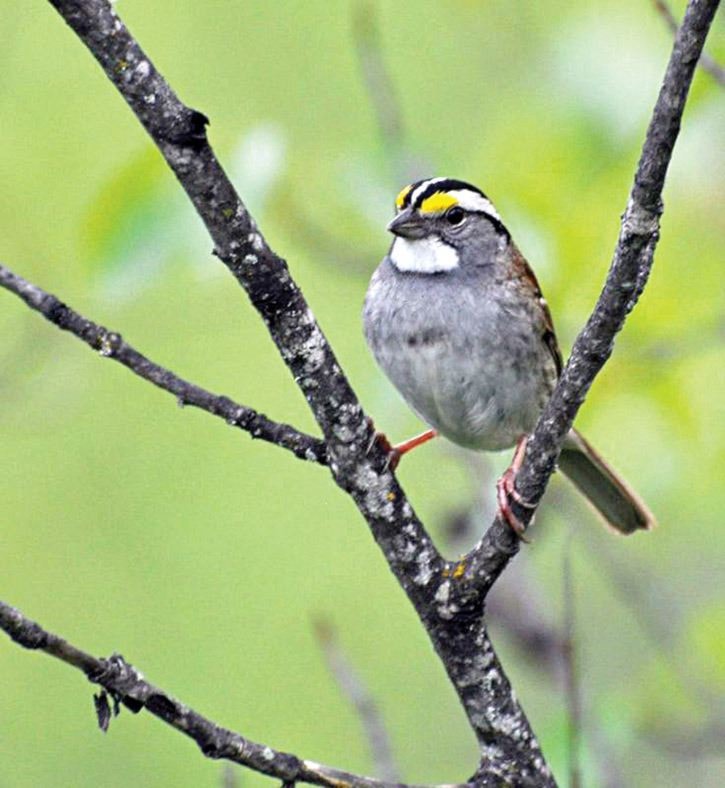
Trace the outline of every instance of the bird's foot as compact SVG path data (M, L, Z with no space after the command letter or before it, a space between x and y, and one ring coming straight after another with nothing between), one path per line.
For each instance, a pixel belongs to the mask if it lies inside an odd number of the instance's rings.
M420 445L436 437L437 433L435 430L429 430L408 440L396 445L391 444L387 437L383 433L375 431L373 421L369 419L370 426L373 431L373 433L367 448L368 454L376 444L386 455L386 462L384 467L384 471L395 471L403 455Z
M396 448L390 442L384 433L375 430L374 423L369 416L368 421L372 434L366 450L367 455L371 452L376 445L383 451L386 456L386 460L383 470L385 473L389 470L394 471L400 460L400 454L396 452Z
M519 539L528 544L530 541L525 535L526 526L524 524L514 512L511 506L511 500L515 501L521 507L534 509L535 507L525 500L515 488L514 484L515 480L515 473L512 468L508 468L505 472L497 481L497 500L499 513L503 519L511 528Z
M519 506L523 508L533 510L536 506L522 497L515 487L516 476L523 462L527 440L524 436L518 441L513 460L510 466L497 481L497 499L499 512L504 521L510 526L519 539L526 543L530 541L525 536L526 526L514 512L511 505L512 500Z

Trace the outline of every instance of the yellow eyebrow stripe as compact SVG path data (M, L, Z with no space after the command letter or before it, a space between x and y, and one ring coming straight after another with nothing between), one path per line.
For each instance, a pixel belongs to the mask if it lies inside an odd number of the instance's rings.
M439 213L458 203L456 198L445 192L438 192L424 199L419 208L419 213Z
M408 185L403 188L398 195L395 202L398 210L400 210L403 206L404 201L406 197L412 189L412 185Z

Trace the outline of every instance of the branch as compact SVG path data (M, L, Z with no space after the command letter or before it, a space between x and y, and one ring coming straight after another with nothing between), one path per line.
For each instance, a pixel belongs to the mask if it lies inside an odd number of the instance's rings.
M108 0L49 0L94 56L156 144L190 198L215 243L215 252L242 286L263 320L322 431L334 480L354 499L391 569L413 605L453 683L479 743L482 758L477 777L481 785L499 785L502 780L539 788L554 784L542 752L489 641L483 616L483 597L477 589L457 591L463 574L441 557L387 465L387 457L380 447L369 448L374 432L300 290L292 279L286 263L270 249L213 153L205 134L206 116L183 105L120 20Z
M524 463L516 478L516 488L523 499L537 505L555 468L562 443L594 379L612 353L615 338L638 299L648 279L659 234L659 221L663 210L661 195L693 75L711 23L720 0L690 0L682 25L679 29L649 126L622 223L618 241L603 290L587 323L577 338L557 386L544 410L528 443ZM521 546L501 518L497 518L465 560L467 577L485 594ZM518 513L524 523L530 522L534 510L520 507Z
M721 86L725 87L725 69L706 53L703 52L700 57L699 66L707 73ZM678 23L673 13L665 0L653 0L655 8L662 18L672 34L676 36L678 29Z
M326 447L323 442L286 424L275 422L261 414L224 396L214 394L177 376L169 370L156 364L129 345L121 336L87 319L53 296L19 276L0 264L0 286L20 297L30 308L38 312L56 326L75 335L102 356L119 362L140 377L175 396L179 405L196 407L225 420L230 425L250 433L252 437L264 440L291 451L298 458L327 465Z
M386 470L383 450L367 451L373 430L284 261L269 248L206 141L206 117L182 104L120 21L108 0L49 0L90 50L157 145L193 203L215 243L215 251L248 294L305 397L323 433L334 481L351 495L367 521L390 566L414 606L457 691L479 743L482 761L474 779L482 786L509 784L543 787L554 785L549 769L489 641L482 609L486 591L520 546L507 527L498 519L466 560L453 565L442 559L391 473ZM561 442L593 379L610 354L613 339L645 284L657 236L661 187L695 64L717 4L716 0L690 0L644 149L653 148L641 163L605 294L574 348L572 357L531 441L516 486L525 498L537 503L554 468ZM518 516L528 521L531 512L523 511Z
M193 739L207 758L228 760L288 783L301 782L336 788L386 788L395 784L353 774L292 755L252 741L237 733L221 727L155 686L146 681L141 673L116 653L107 659L99 659L79 649L62 638L45 630L13 607L0 600L0 627L14 641L24 648L42 651L82 671L91 682L101 686L110 693L116 703L123 702L134 714L144 708L169 725ZM107 713L99 711L99 725L107 727L109 718ZM97 699L97 706L107 706L107 701Z
M389 472L381 473L386 459L381 449L367 450L374 432L310 309L288 271L287 264L270 249L217 160L207 140L205 130L207 119L200 113L183 105L121 22L108 0L49 0L88 47L146 129L189 196L216 245L215 252L240 283L261 316L323 432L333 475L338 484L352 494L386 553L399 567L397 575L405 578L412 591L419 561L410 554L423 555L432 570L443 571L444 563ZM399 540L401 526L406 528L405 545Z

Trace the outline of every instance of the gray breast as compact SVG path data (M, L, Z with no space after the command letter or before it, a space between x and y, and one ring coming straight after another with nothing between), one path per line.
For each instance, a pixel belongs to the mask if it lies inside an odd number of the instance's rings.
M544 345L530 309L505 282L496 281L490 268L434 274L399 273L386 257L373 276L367 293L363 315L365 335L377 362L414 411L431 426L456 443L474 449L496 450L511 447L521 435L531 430L551 389L551 358Z

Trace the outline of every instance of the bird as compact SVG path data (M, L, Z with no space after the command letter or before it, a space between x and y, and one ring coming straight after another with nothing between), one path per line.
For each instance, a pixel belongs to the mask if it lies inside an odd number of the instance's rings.
M447 177L433 177L405 186L396 197L396 214L387 227L394 237L389 251L371 277L363 307L364 335L377 363L413 411L430 427L425 433L393 447L382 434L376 433L394 469L403 454L439 435L469 450L498 451L515 447L513 461L497 483L497 502L502 517L522 537L524 527L512 509L511 498L526 507L513 483L522 464L527 440L560 376L563 364L550 311L531 267L517 247L496 208L483 191L468 182ZM557 466L585 496L609 527L622 535L650 529L656 524L653 514L635 492L574 427L565 438Z

